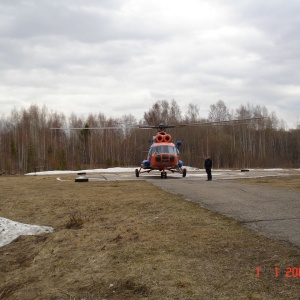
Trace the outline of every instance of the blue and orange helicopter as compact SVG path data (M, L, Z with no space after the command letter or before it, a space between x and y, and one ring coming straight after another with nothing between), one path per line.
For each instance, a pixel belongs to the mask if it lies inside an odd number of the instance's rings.
M167 178L167 171L171 171L173 173L178 172L176 173L182 174L182 177L186 177L187 172L186 168L183 168L183 163L179 157L179 148L182 144L181 141L177 141L176 144L172 143L172 136L166 133L166 129L171 128L177 127L194 126L217 126L236 125L249 124L251 121L265 119L262 117L253 117L251 118L237 119L218 121L195 123L184 124L176 125L168 125L160 124L155 126L145 125L141 125L137 128L144 129L158 129L156 136L153 136L152 141L150 148L139 169L135 169L135 174L137 178L142 173L148 173L153 170L157 170L161 172L161 178Z
M182 177L186 177L187 172L186 168L183 168L183 163L179 157L179 149L182 143L178 140L175 145L172 141L172 137L165 130L169 128L189 126L206 126L210 125L214 126L235 125L249 124L253 120L258 120L265 119L262 117L251 118L232 120L207 122L173 125L165 125L161 123L153 126L149 125L133 125L132 128L147 129L157 129L158 131L156 135L152 139L152 143L148 152L141 164L140 168L135 169L135 174L137 178L143 173L149 173L153 170L157 170L161 172L161 178L167 178L167 171L174 173L178 173L182 175ZM87 127L81 128L52 128L50 129L73 130L93 130L116 129L120 129L120 127L97 127L93 128Z

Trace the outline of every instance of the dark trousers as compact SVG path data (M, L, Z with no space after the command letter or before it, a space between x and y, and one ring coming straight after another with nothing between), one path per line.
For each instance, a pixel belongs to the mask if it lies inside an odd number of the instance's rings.
M208 180L212 180L211 168L206 168L207 178Z

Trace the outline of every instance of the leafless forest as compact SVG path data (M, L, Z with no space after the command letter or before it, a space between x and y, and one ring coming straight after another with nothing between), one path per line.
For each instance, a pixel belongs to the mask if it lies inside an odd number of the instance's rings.
M214 168L276 168L280 167L295 168L300 168L300 125L286 131L284 120L279 120L274 112L270 112L263 106L240 105L236 110L230 110L223 101L219 101L215 104L210 106L210 110L206 119L199 118L199 106L194 104L189 104L187 113L183 114L180 108L175 100L169 101L162 100L155 103L144 114L142 119L138 120L129 113L119 118L107 118L102 112L92 113L86 118L81 117L74 114L67 118L64 114L51 111L46 107L40 107L34 104L27 109L12 109L10 116L0 118L0 174L20 174L43 170L75 170L89 168L101 168L123 166L139 166L148 149L155 130L143 130L133 127L140 124L156 125L160 123L169 124L191 124L197 122L223 121L256 117L264 117L264 119L254 120L247 124L219 126L208 125L198 126L187 126L169 129L173 141L182 140L180 154L185 166L203 167L203 155L211 155L214 163ZM51 129L61 127L65 128L78 127L87 129L75 130L69 129L61 130ZM117 127L120 129L91 129L100 127Z

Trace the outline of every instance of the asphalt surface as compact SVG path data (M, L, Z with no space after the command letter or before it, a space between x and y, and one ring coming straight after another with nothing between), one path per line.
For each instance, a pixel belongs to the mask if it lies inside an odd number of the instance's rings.
M213 181L207 182L205 171L200 171L188 172L187 177L183 178L178 174L170 174L167 179L161 179L159 173L142 175L137 179L132 173L108 174L101 174L98 178L94 175L90 176L90 181L95 180L145 180L158 187L173 193L178 194L189 200L197 203L201 206L224 215L238 220L242 222L247 226L271 238L288 242L300 247L300 192L286 189L269 187L261 187L233 182L228 180L237 178L250 177L283 176L287 176L291 174L296 174L300 175L300 170L271 170L267 171L261 170L250 170L249 172L233 171L213 171Z

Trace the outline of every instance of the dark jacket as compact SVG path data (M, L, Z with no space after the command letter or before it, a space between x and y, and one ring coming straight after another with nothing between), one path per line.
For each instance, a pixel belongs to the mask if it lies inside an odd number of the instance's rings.
M212 167L212 160L208 158L207 158L204 163L205 170L206 169L211 169Z

